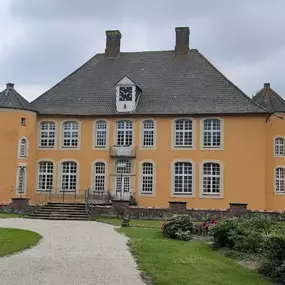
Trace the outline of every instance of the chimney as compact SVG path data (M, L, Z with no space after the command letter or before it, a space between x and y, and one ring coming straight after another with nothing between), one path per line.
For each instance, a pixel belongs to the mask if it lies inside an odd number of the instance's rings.
M176 35L176 41L175 50L176 54L181 55L188 55L189 49L189 38L190 32L189 27L177 27L176 29L175 27Z
M264 83L264 88L270 88L270 83Z
M14 87L14 83L7 83L6 85L7 89L13 89Z
M106 43L105 56L108 57L117 57L120 52L120 46L121 34L119 30L114 30L110 31L106 31Z

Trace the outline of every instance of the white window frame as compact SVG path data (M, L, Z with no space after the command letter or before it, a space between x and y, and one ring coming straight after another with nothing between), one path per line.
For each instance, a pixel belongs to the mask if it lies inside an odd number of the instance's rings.
M60 149L65 150L78 150L80 149L81 139L81 121L75 119L71 119L69 120L65 120L61 122L60 135ZM78 124L78 142L76 147L68 146L64 146L64 124L67 123L72 123L75 122Z
M118 124L121 122L130 122L132 125L132 144L129 146L134 146L135 144L135 135L134 137L135 131L135 124L133 120L129 119L123 119L121 120L117 120L116 123L114 130L115 132L115 141L114 145L116 146L120 146L117 144L118 140L118 133L119 129L118 128ZM125 134L124 137L124 141L126 141L126 131L129 129L125 128L123 129ZM124 145L119 145L122 146Z
M156 148L157 130L157 124L156 120L155 120L151 118L147 118L143 120L142 120L140 124L140 150L155 150ZM145 133L144 123L147 121L152 121L153 125L153 145L151 146L144 145L144 131Z
M282 136L275 136L273 139L273 151L274 157L285 157L285 138ZM278 139L282 139L283 141L283 154L277 154L276 151L276 146L277 148L276 140ZM279 147L281 146L282 147L280 144Z
M18 196L22 195L26 195L27 189L27 169L26 164L19 164L18 166L16 178L16 193ZM24 170L24 184L23 182L24 191L21 193L18 192L19 185L20 171L21 169Z
M55 191L56 177L56 164L53 160L47 159L41 159L37 161L37 171L36 188L36 192L41 193L49 193L49 191L47 190L39 190L39 181L40 171L39 173L40 167L40 163L52 163L53 165L53 170L52 174L53 178L52 185L52 191L50 192L54 192ZM43 173L43 174L47 175L47 172Z
M156 195L156 165L154 161L152 160L150 160L146 159L148 160L142 160L139 164L139 194L140 196L149 197L155 197ZM152 178L152 192L143 192L143 175L144 177L143 170L143 166L145 163L149 163L152 164L153 169ZM146 176L150 176L148 173Z
M199 197L202 198L206 198L211 199L215 198L220 199L224 197L224 163L220 161L216 160L205 160L199 163L199 174L200 186ZM220 193L204 193L204 186L203 181L204 175L203 168L204 164L208 164L206 163L212 163L219 164L220 168Z
M170 185L171 185L170 188L171 188L170 192L170 196L173 197L186 197L191 198L195 197L196 193L196 166L194 161L188 158L179 158L181 159L177 159L171 162L171 166ZM179 193L175 192L175 164L177 163L191 163L192 167L192 192L184 193Z
M93 133L94 131L92 138L93 136L92 144L92 148L93 150L97 150L108 149L109 147L109 125L107 120L103 119L98 119L93 122ZM98 137L97 128L97 124L101 122L104 122L106 125L106 144L104 145L97 145L97 135Z
M104 189L105 193L107 191L108 179L108 163L104 160L96 160L91 163L92 174L91 177L91 187L92 191L94 191L96 187L95 186L96 166L95 168L96 163L104 163L105 167L105 174ZM104 175L99 175L102 176Z
M223 118L217 117L208 117L200 120L200 149L203 150L224 150L224 122ZM204 144L204 121L207 120L219 120L220 122L220 146L214 147L216 146L205 147ZM213 134L213 131L212 132Z
M277 195L285 195L285 166L284 166L279 165L275 167L274 170L273 174L274 186L274 194ZM283 169L284 173L284 192L278 191L276 191L277 187L278 182L277 184L276 171L278 169ZM280 178L279 180L281 180Z
M28 154L29 142L27 138L25 137L21 137L19 141L18 142L18 159L24 159L24 160L28 158ZM22 146L24 149L24 154L20 153L22 152ZM25 144L22 143L24 139L25 143Z
M194 118L190 117L175 117L171 122L171 149L174 150L195 150L196 148L196 121ZM192 123L192 146L190 146L176 145L176 122L180 120L190 120Z
M76 193L78 193L79 189L80 181L80 165L79 161L72 159L64 159L59 162L59 167L58 184L58 190L60 193L64 192L62 190L62 176L63 174L62 169L63 163L68 162L73 162L77 164L76 182ZM66 194L74 194L75 192L73 191L65 191Z
M47 119L48 120L41 120L38 125L38 148L41 149L55 149L57 148L58 130L58 125L56 121ZM44 123L53 123L55 126L55 131L54 129L55 134L54 141L54 146L42 146L41 143L41 137L42 133L41 126ZM51 130L46 130L45 132L49 133L53 131ZM49 138L45 138L48 140L49 140Z

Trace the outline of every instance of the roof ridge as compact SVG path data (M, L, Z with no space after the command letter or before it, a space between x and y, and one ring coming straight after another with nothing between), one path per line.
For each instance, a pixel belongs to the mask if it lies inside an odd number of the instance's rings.
M285 107L285 100L275 91L271 88L269 88L270 90L277 99L278 101L279 99L279 102L283 104Z
M202 54L197 50L196 51L201 57L204 60L218 73L228 82L238 91L251 103L259 108L264 111L269 112L267 109L261 106L248 97L243 91L239 88L230 80L220 71Z

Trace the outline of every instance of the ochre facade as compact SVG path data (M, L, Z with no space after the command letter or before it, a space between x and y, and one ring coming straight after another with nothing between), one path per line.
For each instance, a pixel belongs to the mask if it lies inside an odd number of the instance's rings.
M0 143L1 155L0 174L1 172L0 199L3 203L10 202L12 198L20 195L17 191L17 171L19 166L24 165L26 169L26 190L20 196L29 198L33 203L39 201L39 197L50 193L39 193L37 188L38 176L38 161L50 161L54 163L52 192L59 192L61 171L60 167L61 161L76 161L78 166L77 179L77 193L79 194L86 189L93 189L94 161L104 161L106 165L106 190L114 191L115 164L116 158L110 157L110 147L116 143L116 131L117 121L126 119L133 121L133 141L135 152L135 158L129 158L132 164L131 183L131 190L139 206L167 207L170 201L187 201L187 208L228 208L229 203L246 203L250 209L285 210L285 196L275 193L275 167L285 165L285 157L274 157L274 138L278 136L285 136L285 126L284 115L259 115L227 116L217 117L222 121L221 138L222 143L221 148L208 150L201 147L201 125L206 116L194 117L182 117L191 119L193 124L193 149L173 148L173 121L180 117L150 117L155 123L154 139L156 143L154 149L142 149L141 145L142 137L142 121L147 118L136 116L82 117L62 117L58 116L48 117L38 116L35 112L12 109L0 109L0 128L1 138ZM221 166L221 192L219 197L201 197L202 178L201 173L201 164L206 161L217 161ZM193 191L192 196L182 195L173 195L173 165L174 161L191 161L193 166ZM62 123L67 120L79 122L79 149L62 149ZM55 149L39 148L40 122L52 121L56 124ZM140 166L143 161L152 161L154 166L154 189L152 195L141 194L141 175ZM98 119L107 121L107 146L103 149L94 148L95 123ZM27 159L18 158L19 148L19 141L23 137L27 138L28 144ZM25 117L25 125L21 125L21 119Z

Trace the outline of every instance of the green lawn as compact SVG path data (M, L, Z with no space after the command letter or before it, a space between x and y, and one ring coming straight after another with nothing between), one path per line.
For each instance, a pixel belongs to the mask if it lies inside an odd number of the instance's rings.
M219 254L210 248L207 244L193 241L187 242L165 239L159 229L128 227L130 228L120 228L118 231L127 235L130 239L130 247L138 263L141 270L149 276L151 275L154 285L209 285L266 285L273 284L254 272L240 265L235 261L227 258Z
M0 218L15 218L20 217L20 215L15 213L8 213L0 212Z
M15 253L21 251L37 244L41 238L41 237L38 233L26 230L17 229L9 228L0 228L0 257Z
M130 220L130 226L132 227L136 227L153 228L160 228L163 221L151 220ZM122 219L120 218L114 218L102 217L98 217L97 219L96 217L96 221L114 225L117 226L121 226L122 222Z

